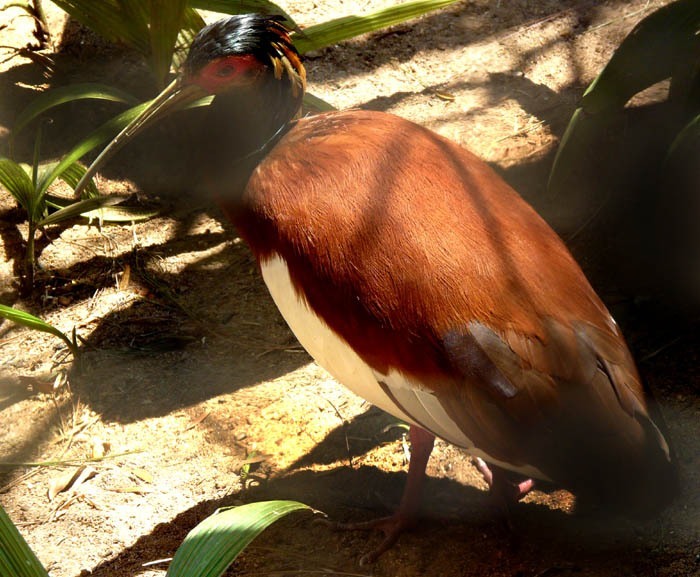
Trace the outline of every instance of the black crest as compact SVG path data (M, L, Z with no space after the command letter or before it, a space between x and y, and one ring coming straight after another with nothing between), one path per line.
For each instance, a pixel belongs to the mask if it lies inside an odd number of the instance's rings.
M298 55L289 37L289 30L285 27L281 16L270 16L258 14L242 14L221 20L206 26L196 36L191 46L185 64L185 71L189 74L195 73L213 59L226 56L239 55L253 55L264 62L272 55L276 55L278 51L273 45L283 45Z

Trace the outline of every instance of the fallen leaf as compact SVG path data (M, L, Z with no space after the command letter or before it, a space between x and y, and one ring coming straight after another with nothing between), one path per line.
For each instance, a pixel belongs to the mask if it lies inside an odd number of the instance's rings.
M270 455L260 454L261 455L257 455L251 456L241 461L241 464L255 464L263 462L270 458Z
M437 92L435 92L435 95L440 99L446 101L454 101L456 98L453 94L449 93Z
M53 501L56 496L70 487L78 476L85 468L85 465L73 470L65 472L56 477L52 478L49 483L48 496L50 501Z
M124 270L119 281L118 286L118 290L123 291L127 290L129 286L130 280L131 268L129 264L125 264Z
M120 487L112 488L111 490L118 493L146 494L151 492L151 490L145 487L137 486L128 486L124 487Z
M209 416L210 412L207 412L202 415L196 419L192 421L192 423L184 430L188 431L194 428L203 421Z
M58 494L69 489L75 488L89 479L95 476L97 472L94 468L83 465L74 470L68 471L52 479L49 483L48 496L51 502Z
M110 449L112 445L109 443L96 436L92 438L92 459L99 459L105 456L105 455Z
M134 468L127 471L133 476L140 480L150 484L153 483L154 478L152 474L146 470L142 469Z

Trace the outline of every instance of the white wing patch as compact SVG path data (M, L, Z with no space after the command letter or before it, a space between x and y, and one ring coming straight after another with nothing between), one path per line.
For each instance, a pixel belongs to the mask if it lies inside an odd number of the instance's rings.
M339 382L361 397L395 417L428 430L437 436L453 444L466 449L472 454L492 463L528 476L547 479L540 471L528 466L516 468L509 464L498 461L477 448L445 411L438 399L428 390L419 383L413 383L398 371L391 371L386 375L377 372L361 359L349 345L326 325L308 306L306 302L295 292L285 260L277 255L261 263L262 276L275 303L298 340L313 358Z
M341 339L315 314L311 311L306 303L294 290L286 263L281 257L276 256L261 263L262 275L274 301L289 326L299 341L311 356L338 381L360 397L399 418L413 423L412 419L397 408L391 399L378 383L371 368L364 362L346 342Z

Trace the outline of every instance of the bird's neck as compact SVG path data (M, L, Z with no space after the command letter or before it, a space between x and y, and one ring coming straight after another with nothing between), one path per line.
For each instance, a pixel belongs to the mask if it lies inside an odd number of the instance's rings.
M204 185L209 193L226 203L235 202L241 195L252 172L285 133L289 124L299 113L303 92L293 94L291 84L284 79L270 78L261 84L251 86L249 90L238 91L234 93L217 95L209 108L203 134L203 149Z

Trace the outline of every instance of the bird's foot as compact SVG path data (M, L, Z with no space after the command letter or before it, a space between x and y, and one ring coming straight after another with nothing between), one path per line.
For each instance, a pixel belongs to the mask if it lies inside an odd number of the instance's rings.
M514 480L514 475L507 471L498 467L488 465L485 461L478 457L475 457L475 466L481 474L489 487L491 495L507 509L525 497L534 488L534 481L531 479L525 479L521 481Z
M426 467L435 439L434 435L412 424L409 433L412 448L407 480L398 510L392 515L367 522L355 523L333 523L325 520L324 524L335 530L379 530L384 534L384 538L378 547L361 557L359 565L368 565L374 563L380 556L394 545L403 531L416 524Z
M336 531L379 531L384 534L384 539L376 548L362 556L359 561L359 566L364 566L372 564L385 552L394 546L403 531L409 529L415 525L416 521L415 517L406 515L398 512L392 515L364 522L350 523L337 523L324 520L320 521L325 525Z

